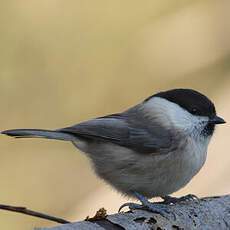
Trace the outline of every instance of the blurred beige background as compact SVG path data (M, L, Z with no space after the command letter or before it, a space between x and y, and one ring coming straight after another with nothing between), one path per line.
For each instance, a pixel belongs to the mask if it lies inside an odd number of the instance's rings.
M1 116L0 130L15 128L55 128L64 127L91 118L123 110L157 91L177 87L188 87L202 91L215 101L219 114L230 122L229 100L230 96L230 2L226 0L205 0L201 1L183 0L143 1L131 0L123 1L119 0L113 1L103 0L97 1L77 0L73 1L49 0L22 1L2 1L0 9L0 92ZM1 135L0 140L0 203L24 206L74 221L83 219L88 215L92 215L101 207L105 207L109 213L116 212L119 206L127 200L97 178L90 168L89 161L69 143L35 139L12 139ZM174 195L183 195L187 193L193 193L199 196L206 196L230 193L230 183L229 124L218 128L210 147L207 161L205 166L189 185ZM0 210L0 229L27 230L40 226L53 226L55 223Z

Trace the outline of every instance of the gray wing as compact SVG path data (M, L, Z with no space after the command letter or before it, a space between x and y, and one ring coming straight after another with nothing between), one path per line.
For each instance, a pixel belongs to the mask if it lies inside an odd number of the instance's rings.
M141 153L157 153L161 152L165 149L170 148L172 139L169 132L158 125L149 123L145 120L147 119L136 113L135 116L130 116L130 113L122 113L120 114L115 114L90 120L77 125L57 130L59 131L76 135L76 136L87 139L89 141L105 141L114 143L122 146L127 147Z

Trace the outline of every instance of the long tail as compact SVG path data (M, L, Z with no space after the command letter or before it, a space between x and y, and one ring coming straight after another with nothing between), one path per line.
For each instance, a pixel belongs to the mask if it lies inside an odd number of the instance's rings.
M52 130L34 129L13 129L11 130L6 130L1 132L1 134L3 134L14 137L19 138L40 138L55 139L59 140L72 141L76 140L76 137L73 135L59 131Z

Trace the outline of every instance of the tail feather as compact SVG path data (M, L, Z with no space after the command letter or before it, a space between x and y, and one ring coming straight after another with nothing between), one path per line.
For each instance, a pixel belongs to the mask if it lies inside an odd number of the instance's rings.
M71 141L76 140L76 138L75 136L67 133L65 133L58 131L52 130L34 129L13 129L11 130L6 130L1 132L1 134L3 134L14 137L19 138L32 138L36 137L40 138L55 139L60 140Z

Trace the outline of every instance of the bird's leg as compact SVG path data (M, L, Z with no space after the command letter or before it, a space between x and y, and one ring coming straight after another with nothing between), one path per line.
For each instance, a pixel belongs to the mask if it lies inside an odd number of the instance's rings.
M167 218L167 216L170 212L169 207L165 204L153 203L149 202L147 198L144 196L136 192L133 192L133 194L141 203L142 204L130 203L126 203L122 205L119 209L120 212L121 210L121 209L128 206L130 210L135 209L143 209L148 210L154 213L157 213Z
M198 197L192 194L188 194L188 195L177 198L177 197L166 196L162 196L160 197L164 200L163 203L166 204L175 204L181 202L192 201L197 200L198 202L199 198Z

